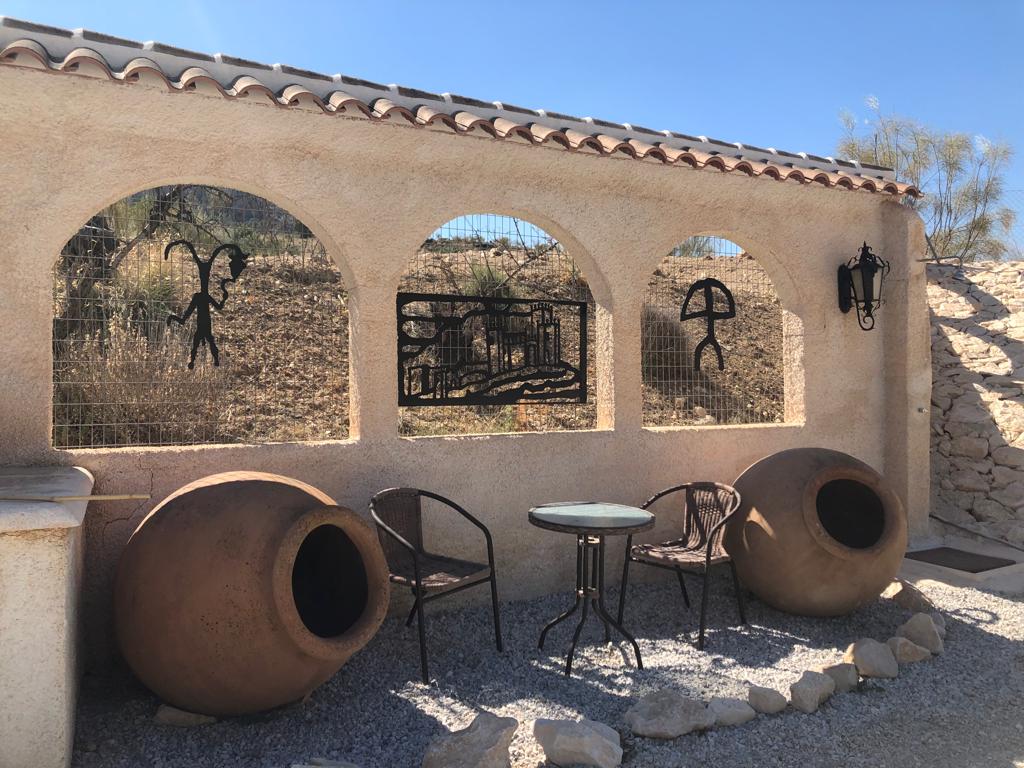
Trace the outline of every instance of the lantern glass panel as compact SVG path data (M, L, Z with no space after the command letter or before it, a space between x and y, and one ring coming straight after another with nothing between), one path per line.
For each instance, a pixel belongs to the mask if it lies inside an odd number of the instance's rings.
M873 281L873 298L875 302L881 302L881 296L884 272L885 270L881 268L875 271Z
M850 283L852 290L855 303L860 304L863 300L864 293L863 288L863 271L859 266L850 267Z

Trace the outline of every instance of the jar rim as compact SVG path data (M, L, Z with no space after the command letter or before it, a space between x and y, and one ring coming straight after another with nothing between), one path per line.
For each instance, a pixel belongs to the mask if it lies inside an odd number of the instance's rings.
M390 592L387 563L373 530L353 511L336 505L319 505L302 514L287 528L278 545L271 574L274 603L283 628L302 653L320 659L344 662L367 643L378 630L387 614ZM333 526L342 530L359 552L367 571L367 599L365 608L355 622L339 635L331 637L322 637L312 632L300 616L293 591L292 576L299 549L310 533L322 526ZM373 573L385 574L384 578L373 578Z
M906 522L898 496L890 489L879 474L869 467L849 463L827 466L816 472L805 484L802 501L802 512L805 525L814 542L834 556L847 560L871 560L889 548L893 539L906 527ZM882 507L883 529L877 540L871 546L859 548L844 544L825 529L818 512L818 496L824 485L837 480L846 480L858 483L866 487L877 496Z

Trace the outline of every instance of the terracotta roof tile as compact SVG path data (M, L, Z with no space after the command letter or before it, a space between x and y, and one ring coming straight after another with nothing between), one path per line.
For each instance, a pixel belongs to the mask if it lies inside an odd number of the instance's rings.
M861 167L876 170L882 171L891 170L885 167L868 163L860 163Z
M224 64L251 69L258 69L266 71L272 71L274 66L250 60L218 53L214 55L214 59L218 62Z
M435 110L427 106L421 106L416 109L415 116L416 120L420 125L429 126L436 126L440 128L446 128L450 130L458 130L458 124L449 114Z
M624 124L625 128L631 132L640 133L651 135L664 136L664 132L651 129L633 124Z
M805 153L800 153L805 159L825 163L830 163L830 160L827 158L811 154Z
M581 118L553 111L545 110L541 110L542 116L556 120L566 120L579 122L583 122Z
M481 132L493 138L530 144L546 144L572 151L691 167L853 191L879 192L895 196L920 194L914 187L894 181L891 170L872 165L802 153L795 153L591 118L580 118L558 112L534 110L452 94L438 94L400 86L390 86L342 75L330 76L282 65L270 66L220 54L210 56L158 43L139 43L85 30L67 31L0 16L0 64L69 73L132 83L151 83L177 92L190 91L232 99L264 99L277 106L375 120L393 120L410 126L461 133ZM344 84L347 90L325 89L323 82ZM636 136L659 137L652 144ZM534 118L523 122L523 114ZM139 57L140 48L148 53Z
M564 135L568 141L570 148L575 150L590 151L600 153L602 149L600 142L593 136L570 128L564 131Z
M699 137L706 143L717 145L723 149L727 149L731 151L737 149L737 144L709 137Z
M44 47L33 40L25 39L18 39L6 45L0 53L0 59L5 63L34 68L49 70L51 65L48 53Z
M224 96L228 95L227 90L206 69L196 66L184 70L178 80L177 87L184 90L212 96L217 95Z
M529 143L533 143L534 139L529 127L505 118L498 117L493 119L492 123L499 138L505 138L518 139Z
M677 132L669 132L669 135L673 138L679 139L696 143L701 143L701 138Z
M387 86L371 81L342 75L340 77L340 81L345 84L387 91L388 90Z
M81 29L75 31L82 39L91 42L105 43L140 49L144 47L144 43L101 33L95 32L85 29Z
M179 57L211 62L215 61L213 56L153 41L150 41L143 44L143 49Z
M454 114L454 118L459 128L464 132L468 132L480 129L494 137L497 135L494 127L488 120L467 111L459 111Z
M584 118L584 122L601 127L619 129L625 129L625 126L622 124L604 120L593 118Z
M121 79L130 83L140 83L156 85L162 84L167 90L174 90L174 86L155 62L145 57L136 57L127 63L121 73Z
M567 149L571 148L569 140L563 131L538 123L531 123L529 127L532 135L537 143L543 144L548 142L552 142Z
M28 32L53 35L61 37L70 38L74 35L73 31L8 17L0 17L0 26L3 26Z
M602 151L606 154L611 154L620 152L634 158L637 156L634 148L629 142L615 137L604 134L598 134L596 137Z
M273 91L256 78L247 75L238 77L231 85L230 92L236 97L240 98L259 97L261 96L277 104L276 96Z
M484 108L493 109L494 107L493 103L487 102L477 99L454 94L449 94L449 97L452 103L467 106L483 107Z
M535 110L517 106L504 102L500 103L504 111L513 112L520 114L526 114L534 116L539 116L539 113Z
M305 87L300 85L290 85L283 90L280 97L283 102L288 106L299 107L304 109L326 111L326 106L320 97L312 91Z
M87 76L111 79L113 77L112 73L104 58L94 51L88 48L76 48L65 57L60 66L61 71Z
M441 95L418 89L401 86L397 86L397 90L400 95L413 98L427 99L435 101L443 101L443 97Z
M635 139L631 138L627 141L633 149L636 157L643 159L649 159L664 163L668 163L668 159L664 150L654 145Z
M361 117L371 118L373 113L370 107L355 97L343 91L337 90L330 93L327 103L335 113L342 113L350 115L355 115L358 113Z
M395 116L403 118L408 122L412 124L416 124L416 119L412 112L405 107L395 103L386 98L377 98L372 105L373 114L380 119L390 119Z
M301 77L309 78L329 82L333 82L333 76L308 70L301 69L285 65L275 65L273 68L285 74Z

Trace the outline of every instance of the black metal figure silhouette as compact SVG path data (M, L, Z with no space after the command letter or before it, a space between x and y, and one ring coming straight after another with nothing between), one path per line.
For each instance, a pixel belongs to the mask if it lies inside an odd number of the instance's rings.
M716 353L719 370L724 370L724 364L723 353L715 335L715 321L734 318L736 314L736 308L734 299L728 288L721 281L711 278L704 278L693 283L688 290L681 309L680 320L684 321L692 319L706 318L707 326L707 333L703 340L698 343L694 351L694 368L700 369L701 357L705 347L710 344ZM688 312L688 307L692 298L698 290L703 290L704 306L702 311ZM727 301L728 309L724 311L714 311L714 293L715 289L720 290Z
M196 313L196 328L193 338L188 369L194 369L195 361L200 344L207 344L215 366L219 366L219 352L212 330L211 307L219 312L222 310L228 296L226 284L235 282L247 264L248 255L236 244L223 244L214 249L209 259L203 262L199 257L192 243L186 240L176 240L166 246L164 254L165 261L174 247L183 246L188 249L197 266L201 289L193 295L190 304L182 316L172 314L167 317L167 325L174 321L183 326L192 314ZM209 283L212 266L218 255L225 250L232 250L229 266L231 276L220 280L221 297L220 302L209 293Z

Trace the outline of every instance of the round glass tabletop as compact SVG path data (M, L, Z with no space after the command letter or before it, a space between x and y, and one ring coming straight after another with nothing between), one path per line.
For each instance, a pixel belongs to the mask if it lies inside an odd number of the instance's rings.
M547 527L556 526L567 530L598 531L605 529L643 529L654 524L654 515L648 511L635 507L620 504L601 502L580 502L576 501L545 504L532 508L529 513L529 518L532 523Z

